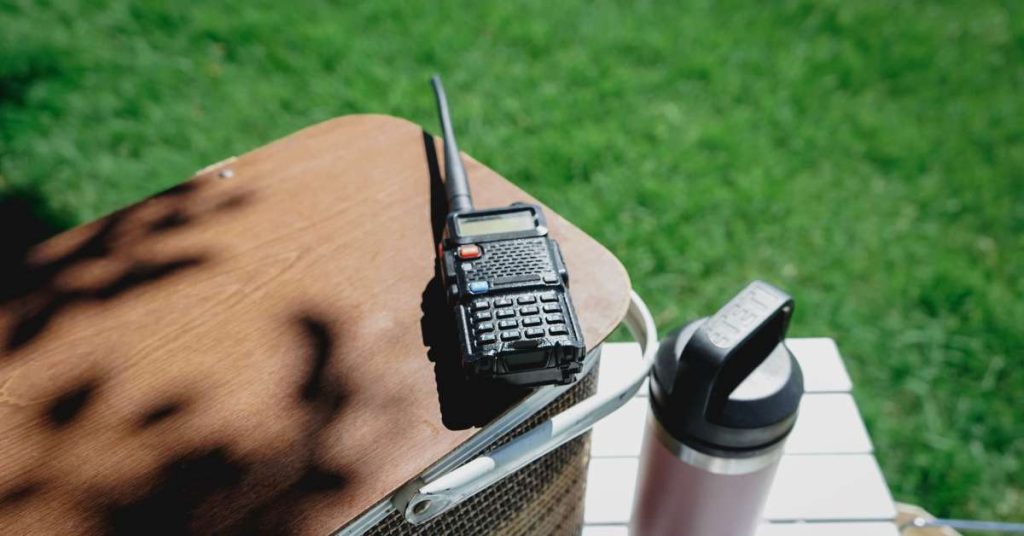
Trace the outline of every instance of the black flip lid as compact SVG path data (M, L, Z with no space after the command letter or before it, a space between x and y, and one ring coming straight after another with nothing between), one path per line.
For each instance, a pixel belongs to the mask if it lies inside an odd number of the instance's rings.
M652 374L651 403L655 414L664 429L677 440L699 450L722 455L753 453L770 446L786 437L792 427L803 391L802 377L798 364L783 342L794 305L792 298L782 291L764 282L754 281L713 316L692 322L671 333L661 342Z

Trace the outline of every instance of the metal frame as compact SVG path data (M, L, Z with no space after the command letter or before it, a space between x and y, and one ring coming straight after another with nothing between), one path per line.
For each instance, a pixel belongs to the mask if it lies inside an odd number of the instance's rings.
M553 385L539 388L532 394L490 423L464 443L423 471L419 477L396 491L395 496L405 493L411 493L425 481L431 481L463 464L481 452L488 446L549 404L562 394L573 387L573 385ZM335 533L334 536L358 536L369 530L394 511L393 496L382 500ZM587 375L598 361L602 347L598 346L587 354L581 374Z

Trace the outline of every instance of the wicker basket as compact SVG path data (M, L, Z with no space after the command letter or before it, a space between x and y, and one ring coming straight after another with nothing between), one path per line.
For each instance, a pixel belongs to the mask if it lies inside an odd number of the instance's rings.
M579 535L583 522L583 505L589 454L589 432L565 444L435 519L420 525L412 525L405 520L401 513L393 511L364 534L375 536L408 535ZM492 443L485 451L489 451L524 433L543 421L592 395L596 389L598 368L595 363L590 372L571 388L513 430Z

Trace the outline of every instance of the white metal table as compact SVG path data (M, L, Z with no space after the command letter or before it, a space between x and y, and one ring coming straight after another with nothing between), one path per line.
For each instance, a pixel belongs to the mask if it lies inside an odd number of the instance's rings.
M873 447L850 391L852 386L835 343L827 338L787 339L787 344L799 362L804 375L805 393L796 425L789 439L765 508L765 521L756 536L897 536L896 512L890 492L873 454ZM645 385L628 403L593 428L583 536L625 536L627 532L646 412L648 391ZM640 356L640 347L634 343L610 343L603 346L598 391L614 387L628 371L634 369Z

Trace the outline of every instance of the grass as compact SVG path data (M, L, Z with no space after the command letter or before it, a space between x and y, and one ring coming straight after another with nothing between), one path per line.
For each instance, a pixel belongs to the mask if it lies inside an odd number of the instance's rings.
M444 74L464 148L574 221L620 256L664 329L713 310L752 278L764 278L790 291L798 301L792 335L836 337L848 363L880 460L896 496L950 516L1024 519L1024 329L1024 5L1017 2L687 2L635 2L407 3L383 1L352 5L313 1L151 2L0 0L0 193L29 192L40 210L62 226L89 220L179 182L200 167L332 116L369 111L403 116L437 130L427 79L434 70Z

